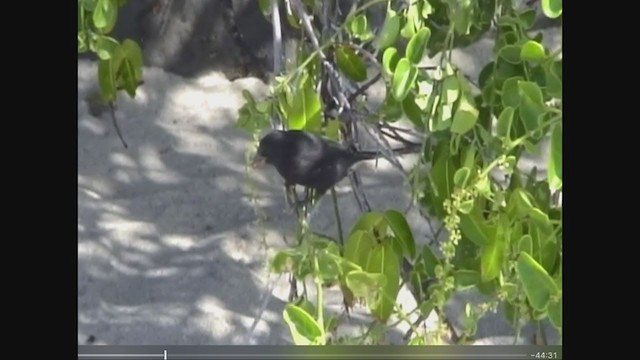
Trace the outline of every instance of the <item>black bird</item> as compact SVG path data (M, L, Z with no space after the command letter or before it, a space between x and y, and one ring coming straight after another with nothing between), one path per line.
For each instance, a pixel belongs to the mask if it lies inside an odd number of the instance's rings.
M271 132L262 138L254 162L254 167L266 163L274 166L285 181L285 186L299 185L304 186L315 191L315 196L317 199L346 176L351 166L360 161L375 159L380 155L376 152L354 151L346 149L336 143L314 134L299 130L291 130L285 131L277 130Z

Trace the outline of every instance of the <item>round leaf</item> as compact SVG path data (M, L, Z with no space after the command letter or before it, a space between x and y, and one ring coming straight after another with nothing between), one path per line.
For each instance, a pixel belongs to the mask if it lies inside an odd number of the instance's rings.
M316 341L319 337L323 335L323 331L322 330L314 318L302 308L293 304L287 304L283 312L283 316L285 321L289 326L293 338L296 345L308 345Z
M521 50L520 56L523 60L536 61L542 61L545 57L545 51L543 46L539 43L535 41L530 40L522 45Z
M381 50L386 48L394 43L399 33L401 24L401 19L394 10L388 9L385 21L381 29L373 43L374 47Z
M518 87L518 82L523 78L519 76L515 76L505 80L502 89L502 103L504 107L510 107L517 108L520 104L521 100L520 95L520 91Z
M482 282L487 282L496 278L500 273L503 265L507 241L505 232L503 226L499 225L496 231L496 235L491 244L483 246L481 256L481 278Z
M514 108L508 106L504 108L500 115L498 119L497 126L497 135L506 139L510 139L510 133L513 120L514 112Z
M368 301L373 301L380 289L386 285L387 280L384 274L378 273L373 273L355 270L348 273L345 280L348 288L352 291L355 296L364 298Z
M520 46L514 45L507 45L503 47L502 47L499 52L499 56L508 62L512 64L517 64L521 62L521 50Z
M562 328L562 297L561 295L558 301L552 301L549 303L547 311L551 322L558 329Z
M463 134L471 130L474 126L478 118L479 113L473 104L471 104L467 98L463 97L457 110L453 118L453 121L451 127L451 132L459 134Z
M456 287L461 288L466 288L474 286L480 282L480 273L474 270L468 270L460 269L462 270L457 270L453 273L455 281Z
M130 39L126 39L121 43L121 48L123 52L124 57L130 60L134 68L135 72L135 76L136 82L140 82L142 80L143 58L142 51L139 45L134 41Z
M111 31L116 22L117 16L117 9L116 5L113 0L99 0L94 11L93 16L94 25L104 33L107 33Z
M349 29L354 37L358 38L364 41L369 40L373 35L369 27L366 15L361 13L360 15L356 16L349 25Z
M375 240L370 233L362 230L357 230L350 235L345 245L344 254L344 258L349 261L350 261L363 268L365 267L368 258L375 245Z
M431 34L430 29L425 27L419 31L412 37L407 45L406 51L406 55L410 62L414 64L418 64L422 59L424 52Z
M461 188L465 187L470 175L470 169L466 167L462 167L455 172L454 177L454 183L457 187Z
M393 74L399 59L398 50L394 47L388 47L384 52L382 61L384 70L390 75Z
M552 96L558 98L562 99L562 81L556 72L552 63L551 65L546 66L544 70L545 71L546 83L547 87L546 88L548 93Z
M393 245L389 242L381 246L377 246L372 252L367 265L367 271L371 273L376 273L383 274L386 279L386 284L382 287L382 291L379 297L374 302L369 304L369 308L376 318L383 322L387 321L393 310L399 290L400 272L400 264L398 255L393 250Z
M411 65L410 61L405 57L399 60L393 75L392 84L392 94L396 101L402 101L406 96L414 84L417 76L417 69Z
M98 75L99 87L100 87L102 96L104 101L112 101L115 97L117 87L116 82L116 70L114 67L114 63L112 58L108 60L100 60L98 64Z
M561 124L556 124L553 129L551 136L547 175L547 179L552 192L562 188L562 128Z
M414 125L419 128L424 128L424 123L422 117L422 110L418 106L415 101L413 94L408 94L405 98L402 103L402 109L409 120L411 120Z
M314 89L311 84L311 82L308 77L297 90L294 95L292 107L289 119L289 129L318 129L321 124L321 103L319 95Z
M410 227L403 214L395 210L389 210L385 212L385 217L389 224L397 239L401 244L403 249L404 255L412 259L414 259L416 255L416 250L415 241Z
M356 54L354 50L347 46L343 46L338 48L336 52L336 59L338 67L343 71L345 75L353 80L358 82L366 80L366 66L363 60Z
M458 98L460 93L460 85L457 76L449 76L444 79L443 84L443 100L445 104L451 104L455 102Z
M548 274L546 271L535 259L525 252L520 252L516 266L516 270L524 289L526 295L531 305L535 310L542 311L546 309L551 295L556 294L559 290L553 279Z
M556 18L562 15L562 0L542 0L541 3L543 11L546 16L550 18Z
M474 201L473 199L469 199L461 202L458 208L458 211L463 214L469 214L472 210L474 206Z

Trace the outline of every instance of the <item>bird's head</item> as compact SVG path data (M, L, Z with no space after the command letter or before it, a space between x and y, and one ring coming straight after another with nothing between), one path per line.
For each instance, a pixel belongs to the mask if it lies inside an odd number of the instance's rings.
M281 148L282 140L284 133L280 131L273 131L263 137L260 141L257 152L253 160L253 167L257 167L262 166L266 163L267 164L272 164L278 157L281 152Z

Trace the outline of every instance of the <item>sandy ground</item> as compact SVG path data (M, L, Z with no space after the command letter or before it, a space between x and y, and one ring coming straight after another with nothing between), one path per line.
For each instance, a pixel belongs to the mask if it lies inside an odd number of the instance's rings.
M130 148L124 149L117 136L107 113L97 117L91 116L85 99L96 87L96 66L88 61L78 61L78 343L120 345L287 344L291 343L290 335L281 318L288 292L288 279L270 274L267 267L269 256L286 245L284 240L293 239L294 217L286 207L280 179L274 170L255 171L247 167L246 152L252 141L245 132L235 127L237 110L244 102L241 92L244 88L255 94L267 94L267 86L256 79L240 79L230 82L220 73L211 73L196 79L185 79L156 68L145 68L144 83L134 100L121 95L117 112L119 124ZM383 160L377 168L367 163L359 166L364 179L364 187L373 208L381 209L408 207L407 185L401 175ZM499 315L490 315L479 323L478 344L509 343L513 332ZM338 189L344 232L348 231L358 215L358 209L346 180ZM322 202L314 217L314 229L333 236L338 235L331 204L329 200ZM478 296L460 293L451 302L446 312L457 327L462 322L465 302ZM430 230L424 220L413 210L407 214L417 242L424 243ZM328 294L329 310L340 311L341 298L335 290ZM466 53L457 53L463 68L472 75L482 67L465 62ZM364 320L364 311L356 310L350 329L357 328ZM389 342L396 342L406 327L389 333ZM412 303L404 289L399 298L407 309ZM520 342L529 342L530 329L526 329ZM544 157L523 165L544 165ZM272 297L266 289L271 285L275 286Z

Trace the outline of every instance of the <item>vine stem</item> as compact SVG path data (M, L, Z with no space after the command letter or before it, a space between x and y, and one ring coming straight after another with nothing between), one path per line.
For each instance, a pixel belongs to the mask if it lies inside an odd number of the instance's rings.
M335 212L338 231L338 234L341 247L341 252L343 251L344 243L342 227L337 200L337 196L336 193L335 188L331 188L331 193L333 202L334 212Z
M325 329L324 325L323 310L323 292L322 281L319 274L319 266L318 257L314 255L314 264L315 280L317 291L317 312L318 324L321 329L323 334ZM326 333L321 341L323 346L326 342Z

